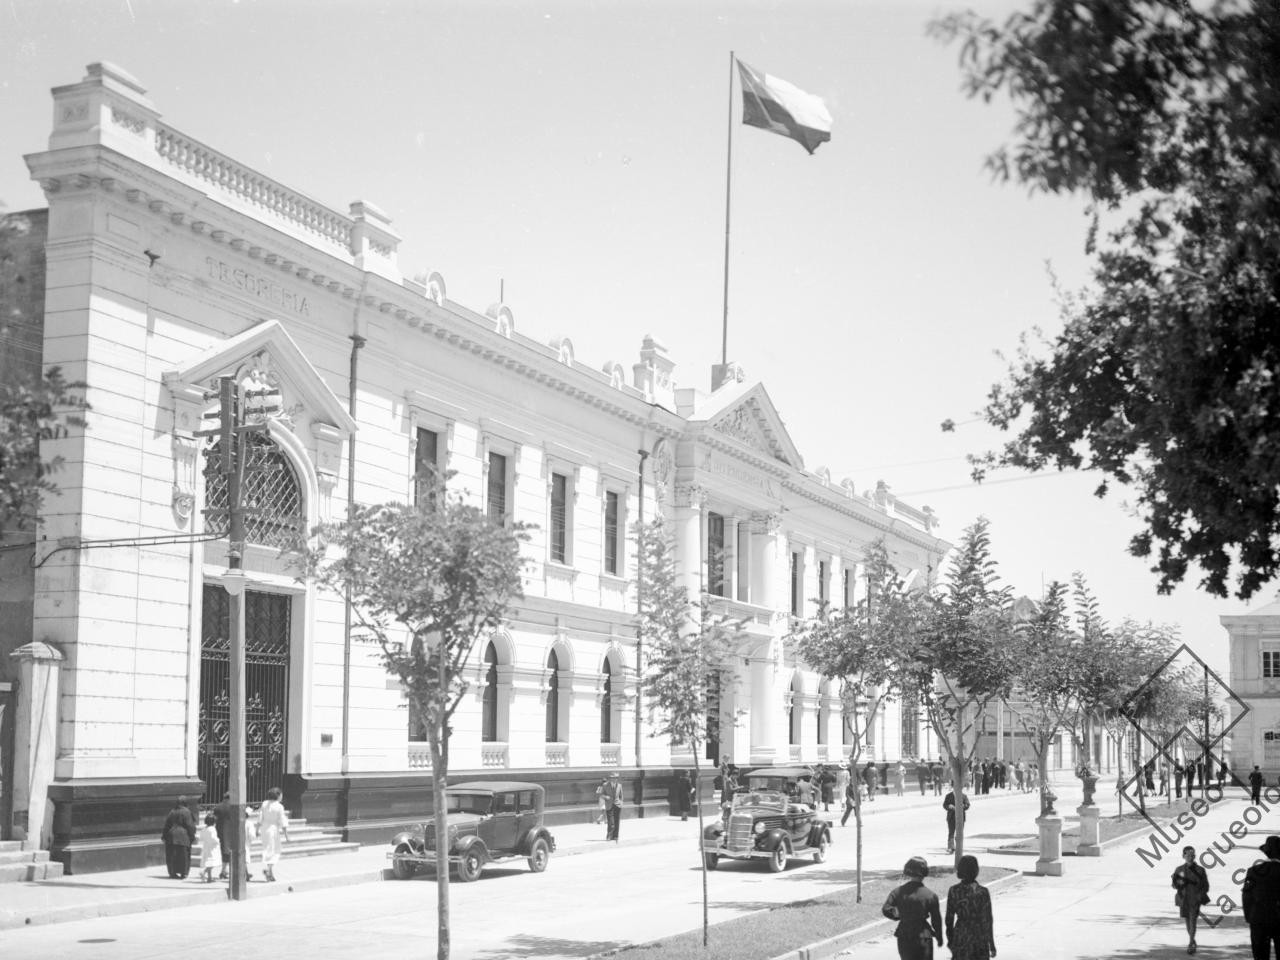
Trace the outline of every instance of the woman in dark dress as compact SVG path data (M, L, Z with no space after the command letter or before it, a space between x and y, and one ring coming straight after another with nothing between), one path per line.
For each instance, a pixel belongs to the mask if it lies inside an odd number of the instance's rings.
M1197 949L1196 938L1197 922L1201 906L1209 902L1209 881L1205 869L1196 862L1196 852L1193 846L1185 846L1182 851L1184 863L1175 870L1172 876L1172 885L1175 890L1175 905L1179 907L1180 916L1184 919L1189 938L1187 954L1195 954Z
M186 797L178 797L175 805L166 818L162 832L162 839L165 845L166 862L169 878L186 879L190 869L190 853L197 831L195 820L186 804Z
M967 855L961 857L957 869L957 875L960 881L949 889L946 902L945 927L947 942L952 952L952 960L990 960L998 955L994 939L991 900L989 891L977 882L980 867L975 856Z

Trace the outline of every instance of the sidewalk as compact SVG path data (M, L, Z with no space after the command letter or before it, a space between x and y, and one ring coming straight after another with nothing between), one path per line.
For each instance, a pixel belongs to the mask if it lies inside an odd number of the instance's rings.
M224 902L227 896L226 883L204 884L195 870L186 881L169 880L163 863L150 867L5 884L0 889L0 930L84 919ZM258 868L248 887L249 899L390 879L388 845L365 846L354 852L287 858L280 863L277 883L257 882ZM686 823L675 817L622 820L618 844L604 841L604 825L585 823L550 827L557 844L554 858L609 851L621 847L682 840L697 844L697 817ZM874 817L876 813L941 804L931 793L922 797L916 790L901 797L880 795L873 803L863 803L864 817ZM842 810L835 803L825 815L838 823ZM703 816L714 816L709 806Z

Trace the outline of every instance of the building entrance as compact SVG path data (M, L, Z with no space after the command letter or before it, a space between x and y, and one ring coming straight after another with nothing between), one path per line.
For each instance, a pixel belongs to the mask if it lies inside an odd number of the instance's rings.
M271 786L283 786L286 761L291 597L287 595L245 591L246 687L246 803L260 803ZM230 596L220 585L204 585L198 736L198 773L205 785L204 803L217 803L229 787L231 718L230 713Z

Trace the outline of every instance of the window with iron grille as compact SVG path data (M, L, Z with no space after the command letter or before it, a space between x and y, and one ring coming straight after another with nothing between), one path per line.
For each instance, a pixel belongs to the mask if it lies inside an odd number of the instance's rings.
M843 605L847 608L852 606L851 582L851 570L846 566L842 571L842 587Z
M828 598L827 593L828 586L827 582L828 572L828 565L826 560L819 560L818 569L818 596L819 602L825 604Z
M613 743L612 712L612 670L609 662L606 658L602 668L603 676L602 693L600 711L600 743Z
M717 512L707 512L707 552L706 559L708 575L707 593L716 596L726 596L724 555L725 549L725 518Z
M568 562L567 545L568 523L567 509L568 499L568 481L565 475L553 472L551 488L550 523L550 559L554 562L563 564Z
M919 725L919 705L914 701L904 701L901 706L901 757L914 757L919 755L918 743Z
M500 525L504 524L507 510L507 457L502 454L491 452L488 455L487 497L487 514L491 522Z
M559 690L558 659L556 654L553 650L549 655L547 666L549 673L549 682L546 703L546 723L545 738L547 742L559 742Z
M618 575L620 570L619 562L620 552L620 508L619 493L612 491L606 491L605 498L604 537L604 554L605 572L612 575Z
M439 434L435 431L423 428L417 428L414 456L414 505L434 510L437 504L438 485L443 481L438 472Z
M292 465L271 439L264 433L250 433L245 438L245 467L241 488L243 506L246 510L245 525L245 542L276 548L290 547L304 531L305 522L301 489ZM226 533L229 529L231 507L227 478L220 470L220 443L215 441L207 450L205 467L206 531L212 533Z
M791 551L791 588L790 611L793 616L800 616L802 612L802 602L803 561L801 552Z
M497 656L495 646L491 641L485 649L484 660L486 665L485 682L482 699L482 741L487 742L497 741L498 698L498 683Z

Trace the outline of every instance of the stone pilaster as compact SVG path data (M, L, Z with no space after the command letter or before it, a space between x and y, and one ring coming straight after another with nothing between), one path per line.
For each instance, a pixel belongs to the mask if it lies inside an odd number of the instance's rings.
M25 849L49 849L52 838L53 808L48 799L49 786L54 779L57 750L57 730L61 653L47 643L35 641L18 648L10 656L18 663L19 681L15 734L14 778L12 804L14 837L23 841Z

